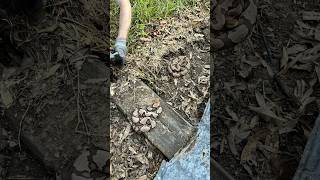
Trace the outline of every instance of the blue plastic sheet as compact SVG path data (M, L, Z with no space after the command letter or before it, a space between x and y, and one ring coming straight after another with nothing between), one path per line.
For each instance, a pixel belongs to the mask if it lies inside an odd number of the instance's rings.
M210 101L208 101L205 111L201 120L199 124L198 123L198 128L196 136L189 144L189 145L175 155L169 162L163 161L159 170L154 180L210 180Z

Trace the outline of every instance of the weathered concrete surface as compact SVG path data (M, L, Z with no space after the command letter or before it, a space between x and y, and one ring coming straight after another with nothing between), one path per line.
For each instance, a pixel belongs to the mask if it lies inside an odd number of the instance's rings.
M171 107L159 97L156 93L140 80L133 80L135 81L123 82L116 84L111 84L111 97L124 114L130 119L132 114L135 108L142 106L149 105L156 101L160 101L161 107L163 108L163 112L161 114L157 119L157 126L145 134L146 136L151 142L154 145L168 158L172 158L175 153L186 145L195 131L196 128L189 123L181 116Z

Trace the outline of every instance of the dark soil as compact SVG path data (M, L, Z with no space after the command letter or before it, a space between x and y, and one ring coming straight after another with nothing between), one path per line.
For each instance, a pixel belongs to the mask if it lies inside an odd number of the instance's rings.
M317 53L311 55L315 60L299 63L305 65L303 69L296 65L275 79L270 76L265 66L260 63L264 62L269 65L275 74L284 69L280 65L280 61L283 56L282 47L289 48L297 44L302 44L308 49L312 48L320 43L314 39L307 40L296 35L297 25L297 20L301 20L301 12L319 9L319 4L309 4L304 1L268 1L260 1L258 5L258 21L250 38L233 49L224 50L215 54L214 63L214 70L211 74L211 98L214 109L212 113L212 156L231 174L237 179L277 179L281 180L292 179L301 157L310 132L320 109L319 102L320 82L315 72L320 59L316 57ZM270 108L277 117L284 118L286 123L282 125L274 124L274 118L267 117L250 109L249 107L259 107L260 93L267 104L263 109ZM300 111L301 103L298 96L294 93L297 88L297 80L303 80L306 84L303 94L310 88L313 92L307 96L313 100ZM249 147L252 142L257 143L256 148ZM289 62L297 56L292 54L289 57ZM313 26L319 22L304 22ZM262 128L266 130L266 134L259 138L263 132ZM234 115L239 119L237 123L235 119Z
M1 15L0 44L1 74L1 107L2 117L0 122L2 134L0 138L1 142L0 155L1 162L0 173L0 179L12 179L16 178L25 179L31 178L36 179L47 179L54 178L61 173L69 173L65 167L71 166L73 161L84 147L95 147L108 150L109 118L109 70L101 58L92 55L92 51L99 52L107 54L109 38L108 34L109 30L105 21L108 11L104 1L67 1L48 1L43 10L29 14L30 7L17 8L18 12L7 16ZM3 131L4 127L8 132Z

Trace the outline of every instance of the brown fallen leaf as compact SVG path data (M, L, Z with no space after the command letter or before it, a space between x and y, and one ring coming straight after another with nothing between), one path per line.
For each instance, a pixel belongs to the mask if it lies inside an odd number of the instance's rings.
M316 28L314 34L315 40L320 41L320 23Z
M227 106L226 109L227 113L232 117L233 121L236 121L237 123L236 125L232 125L232 126L233 127L229 127L229 133L227 137L227 138L229 145L230 151L236 156L240 155L239 154L237 150L236 145L238 144L248 137L251 131L249 127L244 120L244 118L239 119L236 113L231 110L229 106ZM232 124L228 123L229 126L231 126L231 125Z
M315 67L315 71L318 79L319 84L320 82L320 65L316 65Z
M239 154L236 147L235 138L236 133L237 129L237 127L233 126L235 127L230 128L230 131L227 137L228 142L230 150L232 152L233 156L234 154L237 158Z
M302 113L307 105L316 100L316 98L314 97L309 97L311 96L313 92L313 88L312 86L307 89L307 85L304 80L297 80L297 85L295 89L294 90L294 95L298 100L300 104L300 106L298 112L301 113Z
M131 125L129 124L127 124L126 128L122 134L121 133L119 142L120 144L124 141L123 140L127 138L129 134L131 129Z
M45 72L43 79L46 79L55 74L58 69L60 68L61 64L55 64L57 65L53 65L47 72Z
M147 165L149 165L149 162L147 158L142 154L139 154L134 156L140 163Z
M12 94L11 94L8 86L3 82L1 82L0 85L1 101L5 107L5 108L9 108L12 104L13 102L13 98Z
M311 63L307 63L305 64L298 64L300 65L297 64L292 67L292 69L300 70L309 71L307 72L312 72L313 68L313 65Z
M266 135L270 133L270 132L271 131L266 128L258 128L260 129L256 129L254 134L251 135L248 139L247 143L243 149L241 154L241 158L240 158L242 163L247 163L252 166L257 166L256 157L256 153L259 142L260 143L259 141L264 139L266 136Z
M147 175L142 175L144 176L140 176L137 180L148 180L148 179Z
M307 46L305 45L300 44L296 44L288 48L287 49L287 54L290 55L294 55L296 54L304 51L307 50Z
M151 38L145 38L141 37L140 40L140 41L147 42L151 42Z
M306 21L320 21L320 14L319 12L311 11L303 11L302 14L302 19Z
M286 47L283 47L282 52L282 57L280 63L280 67L282 68L286 66L288 62L289 59L287 49Z
M225 15L221 12L223 12L222 7L219 5L217 5L213 12L215 20L216 20L216 23L212 23L211 26L212 29L217 30L221 30L225 24Z
M249 106L249 109L259 114L263 117L265 118L266 117L271 118L272 122L276 124L278 126L282 126L287 120L283 118L278 116L272 111L272 107L271 105L266 103L264 97L258 92L256 92L256 99L259 106L260 107L257 107Z
M239 122L239 119L237 115L234 111L231 110L230 106L226 106L225 111L226 109L226 111L229 115L230 116L231 116L233 121Z

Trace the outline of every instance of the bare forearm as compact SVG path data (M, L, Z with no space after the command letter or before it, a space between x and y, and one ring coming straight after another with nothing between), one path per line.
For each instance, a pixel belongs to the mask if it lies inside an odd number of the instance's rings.
M120 10L119 27L118 35L117 39L127 39L127 38L131 23L131 5L129 0L119 0Z

